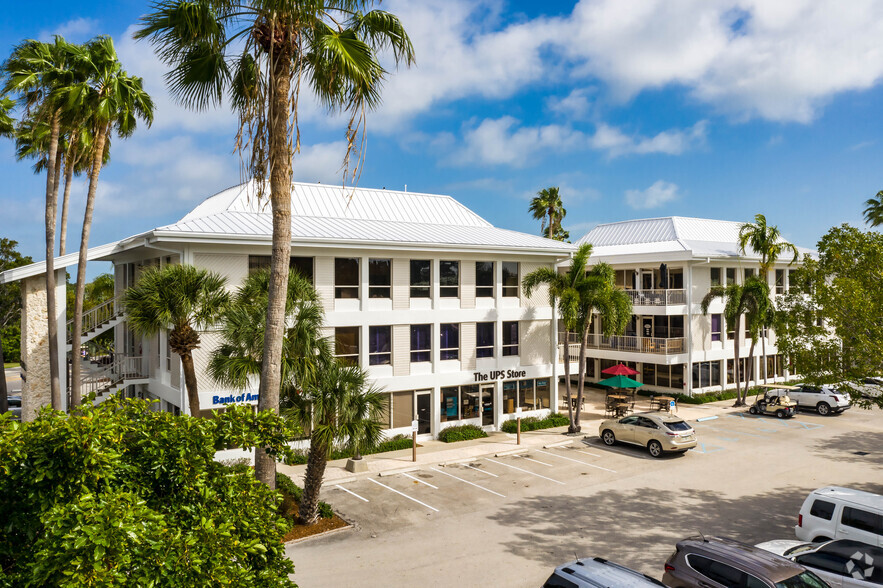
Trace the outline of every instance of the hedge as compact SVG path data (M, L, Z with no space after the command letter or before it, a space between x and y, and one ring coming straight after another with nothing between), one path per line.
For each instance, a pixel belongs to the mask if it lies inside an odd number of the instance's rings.
M361 455L367 455L405 449L410 449L412 446L412 437L399 434L392 438L382 442L370 449L362 449ZM293 457L287 461L291 465L302 465L307 463L307 451L296 451ZM329 460L334 460L350 458L353 456L353 451L344 449L333 449Z
M489 435L476 425L468 424L466 425L454 426L443 429L439 434L438 439L444 442L449 443L487 437Z
M643 390L639 390L638 394L642 396L652 396L664 395L674 397L678 404L691 404L696 405L737 398L738 392L734 389L719 392L715 392L698 395L690 396L680 393ZM753 393L750 389L748 394L750 397Z
M569 425L570 422L568 417L559 413L551 413L548 417L542 418L532 416L521 419L521 432L543 429L545 429ZM507 420L502 424L501 431L508 433L517 433L517 420Z

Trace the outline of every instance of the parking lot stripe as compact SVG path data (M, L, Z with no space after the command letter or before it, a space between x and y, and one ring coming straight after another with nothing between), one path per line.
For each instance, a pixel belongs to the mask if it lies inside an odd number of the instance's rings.
M599 466L585 462L580 460L576 460L568 457L542 451L538 450L538 452L562 459L570 461L598 469L599 469L613 473L617 473L615 471L610 469Z
M565 483L560 481L549 478L545 476L540 475L518 467L503 463L490 458L485 458L487 460L502 466L517 470L531 475L545 479L551 481L560 485L565 485Z
M579 453L582 453L590 456L597 457L603 457L600 455L596 454L581 450L578 450Z
M552 466L554 465L543 462L524 456L514 456L523 459L549 467L554 467ZM539 451L540 453L544 453L545 452Z
M433 507L403 493L377 481L371 478L365 478L368 480L389 490L419 504L436 512L439 512L439 510Z
M499 477L498 475L467 464L462 464L463 466L480 472L487 475L495 477Z
M348 493L365 502L369 502L369 500L343 487L339 485L336 485L335 487Z
M469 481L439 470L433 467L429 468L441 474L446 475L453 478L488 492L504 498L507 496L499 493L481 486Z
M428 486L434 489L438 490L438 487L435 486L411 475L407 473L403 473L402 475L411 479L417 482Z

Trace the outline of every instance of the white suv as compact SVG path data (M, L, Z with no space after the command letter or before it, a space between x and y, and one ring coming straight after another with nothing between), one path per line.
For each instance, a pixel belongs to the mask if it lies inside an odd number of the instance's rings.
M798 403L798 409L813 410L822 416L841 413L851 407L848 395L827 386L814 386L807 384L798 384L794 390L777 390L781 394L787 394L790 398Z

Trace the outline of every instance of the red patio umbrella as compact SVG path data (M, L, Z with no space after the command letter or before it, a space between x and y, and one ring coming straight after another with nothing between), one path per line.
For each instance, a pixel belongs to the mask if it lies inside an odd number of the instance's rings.
M641 373L621 363L609 368L604 370L600 373L611 375L620 375L627 376L634 375Z

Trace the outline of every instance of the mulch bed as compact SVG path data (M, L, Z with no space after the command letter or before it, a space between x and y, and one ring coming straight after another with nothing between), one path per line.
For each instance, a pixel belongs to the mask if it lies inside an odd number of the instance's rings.
M294 523L292 527L282 538L282 542L286 542L305 538L348 526L348 523L335 514L332 518L320 518L312 525L303 525ZM296 521L299 509L297 502L286 494L281 505L282 513L289 521Z

